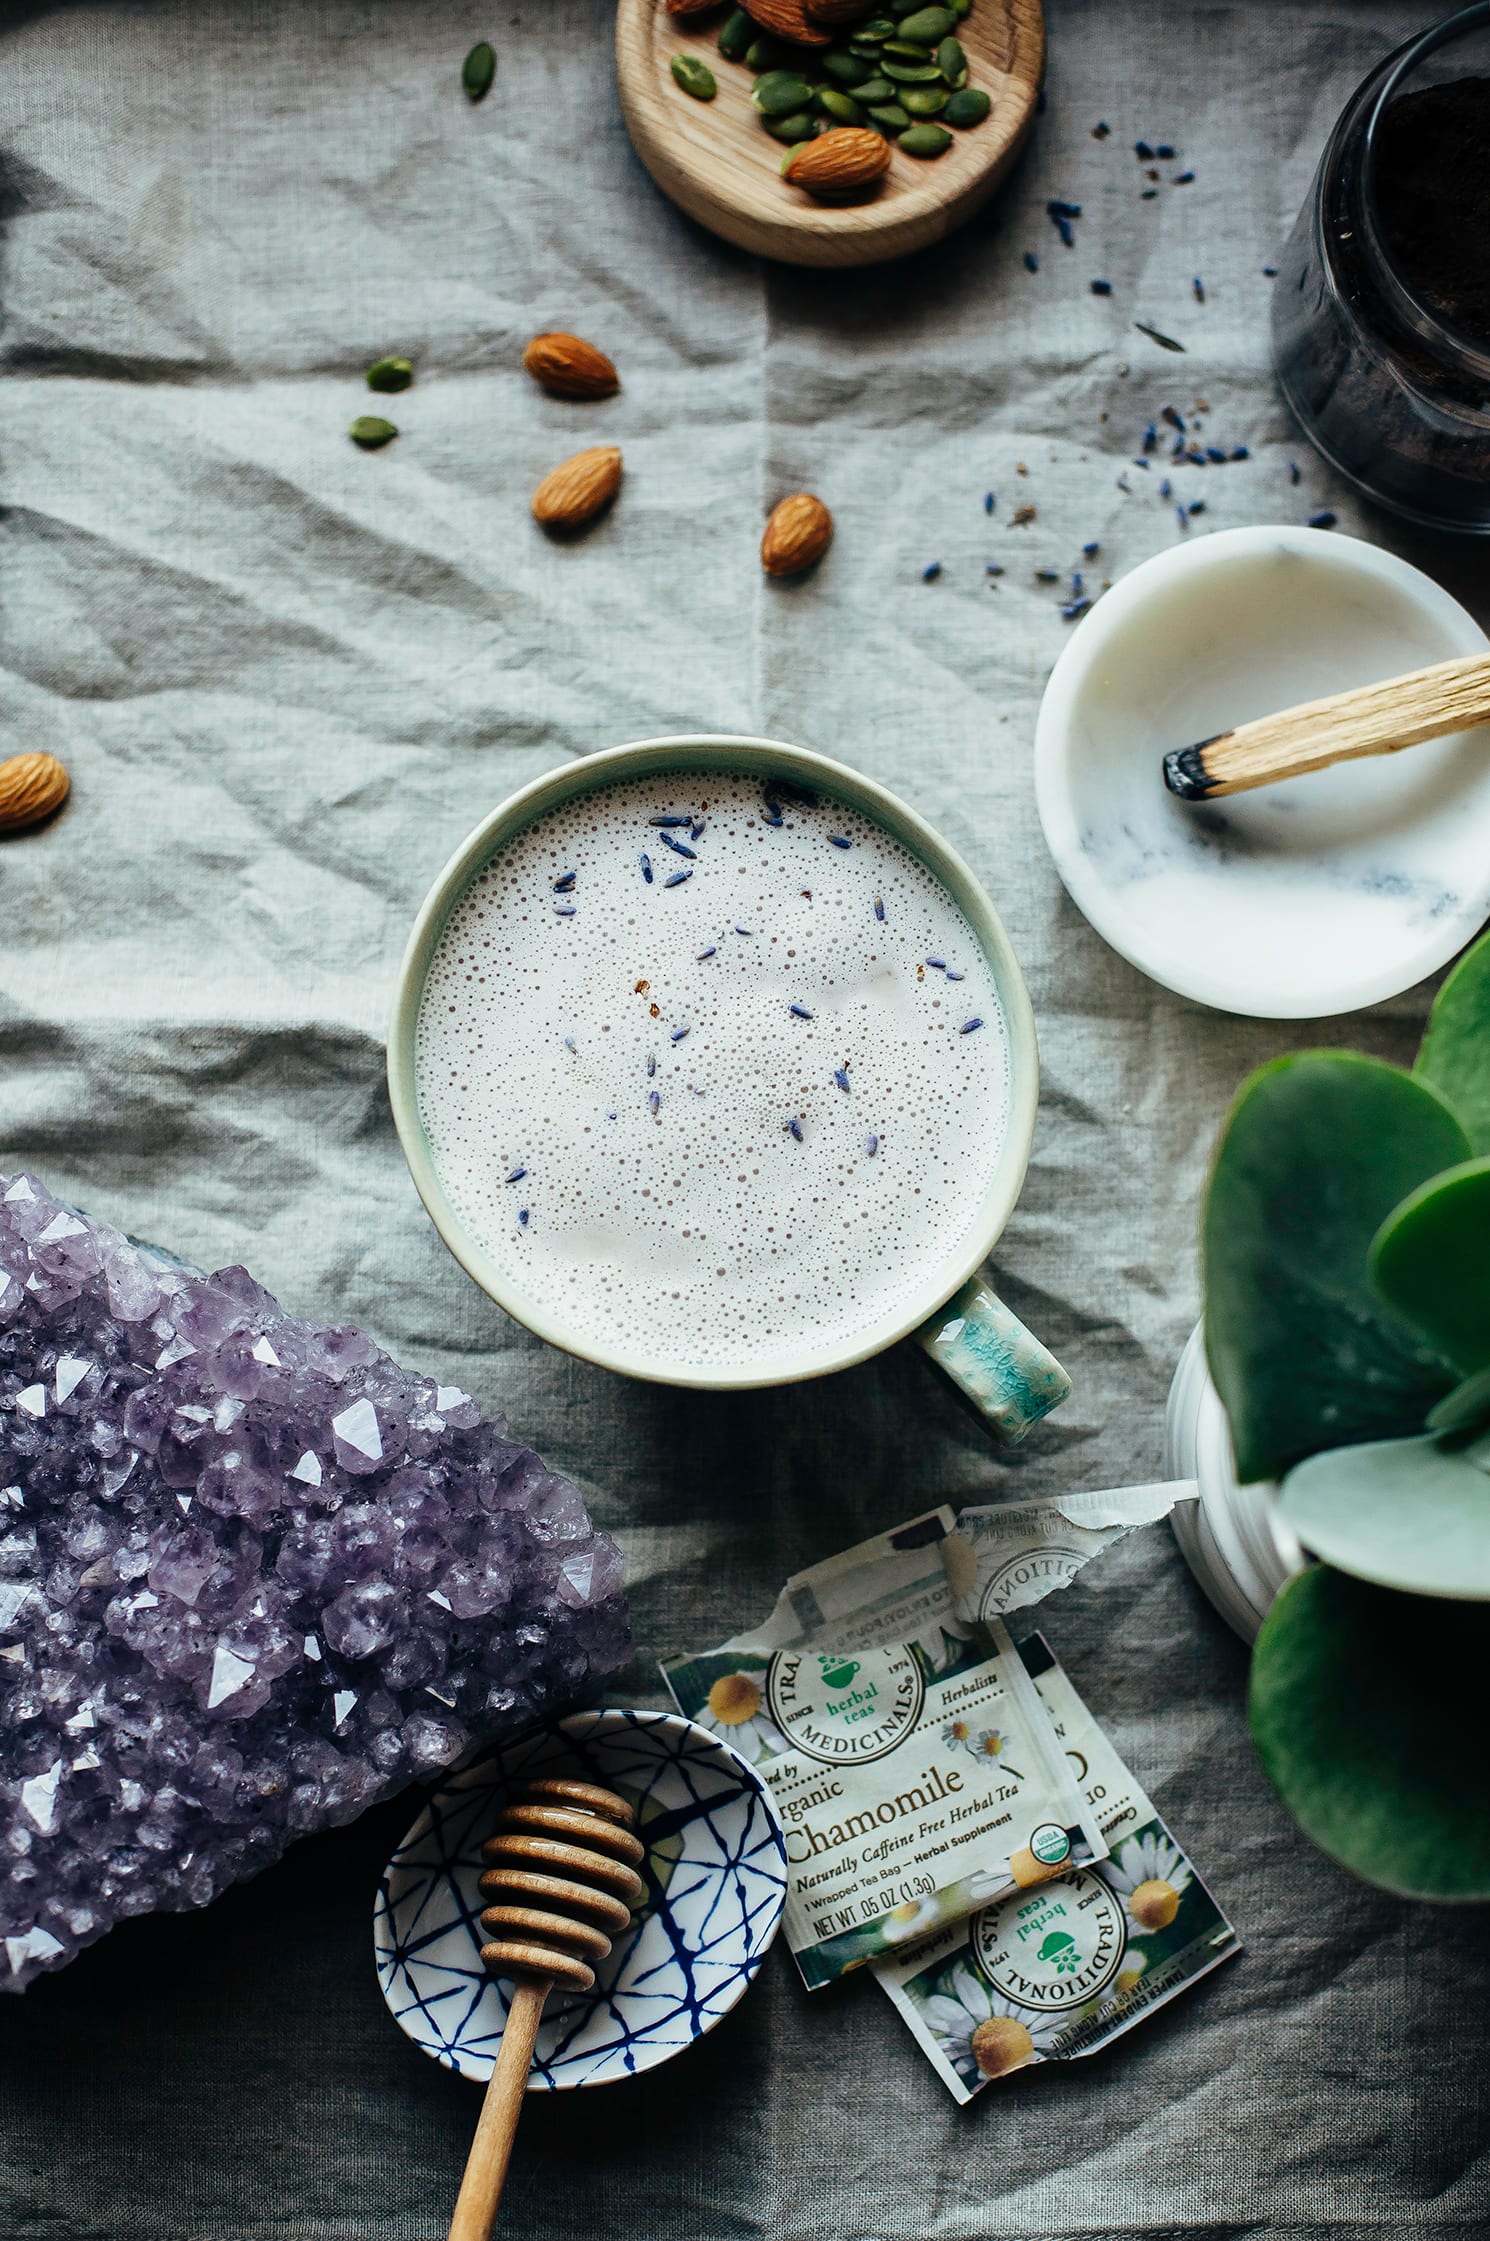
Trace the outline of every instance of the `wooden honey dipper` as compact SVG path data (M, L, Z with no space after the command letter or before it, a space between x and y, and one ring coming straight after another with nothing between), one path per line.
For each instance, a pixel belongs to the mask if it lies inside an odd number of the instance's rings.
M488 2084L450 2229L450 2241L488 2241L505 2178L544 2003L554 1984L585 1992L595 1984L593 1963L605 1957L646 1893L637 1869L646 1851L632 1831L634 1809L606 1788L575 1779L553 1777L531 1780L515 1793L498 1816L498 1832L481 1846L489 1864L478 1884L483 1897L499 1898L479 1918L492 1940L481 1948L481 1959L492 1974L513 1979L514 1990L495 2064Z

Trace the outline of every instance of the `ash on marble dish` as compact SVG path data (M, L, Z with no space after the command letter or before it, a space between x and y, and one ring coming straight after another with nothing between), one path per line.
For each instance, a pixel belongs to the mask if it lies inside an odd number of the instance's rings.
M1166 1825L1049 1652L1035 1683L1071 1761L1081 1768L1086 1801L1100 1820L1107 1856L991 1906L876 1968L877 1978L956 2100L964 2104L995 2079L1032 2065L1081 2057L1104 2048L1240 1950L1242 1942ZM1027 1660L1037 1667L1035 1645L1025 1644Z
M0 1988L17 1991L133 1913L198 1907L275 1860L298 1835L345 1822L406 1783L452 1764L476 1738L501 1737L569 1702L630 1652L618 1549L590 1523L581 1495L462 1391L404 1371L363 1332L292 1318L240 1267L204 1277L59 1202L32 1176L0 1177Z

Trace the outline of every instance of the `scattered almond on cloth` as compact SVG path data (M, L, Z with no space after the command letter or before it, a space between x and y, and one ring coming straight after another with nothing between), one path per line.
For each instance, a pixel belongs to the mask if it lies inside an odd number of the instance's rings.
M523 364L530 377L551 394L583 402L614 395L621 388L615 364L598 348L574 334L557 331L537 334L524 350Z
M554 468L539 485L531 501L532 514L543 528L558 531L573 531L588 525L614 500L622 478L622 452L617 446L597 446L577 453Z
M831 513L823 501L811 493L794 493L780 500L768 519L761 542L761 565L768 575L782 577L802 573L821 559L832 540L834 525Z
M71 790L67 768L55 757L44 752L25 752L0 763L0 833L19 831L42 821L59 808Z

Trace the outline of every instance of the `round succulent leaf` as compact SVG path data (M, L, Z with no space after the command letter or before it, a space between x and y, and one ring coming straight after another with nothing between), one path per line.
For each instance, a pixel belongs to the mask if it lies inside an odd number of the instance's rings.
M1417 1188L1387 1217L1371 1246L1371 1271L1376 1287L1388 1306L1412 1324L1464 1374L1490 1366L1490 1156L1458 1165Z
M1490 1600L1490 1458L1451 1440L1424 1436L1327 1450L1302 1461L1284 1479L1280 1501L1281 1517L1307 1550L1352 1577L1419 1595L1456 1600Z
M1242 1480L1274 1478L1318 1450L1420 1432L1428 1411L1456 1382L1450 1365L1388 1307L1370 1279L1369 1248L1384 1218L1418 1185L1466 1157L1465 1131L1433 1089L1398 1069L1356 1053L1310 1052L1273 1062L1246 1081L1227 1120L1210 1177L1202 1219L1207 1354L1226 1411Z
M1490 1786L1482 1780L1484 1675L1490 1663L1490 1606L1419 1598L1355 1580L1327 1565L1314 1565L1285 1585L1258 1637L1249 1690L1250 1725L1263 1768L1307 1837L1343 1866L1372 1883L1403 1896L1449 1901L1490 1899Z
M1490 1153L1490 937L1487 933L1467 951L1443 983L1429 1017L1415 1068L1418 1076L1432 1085L1457 1114L1476 1153Z

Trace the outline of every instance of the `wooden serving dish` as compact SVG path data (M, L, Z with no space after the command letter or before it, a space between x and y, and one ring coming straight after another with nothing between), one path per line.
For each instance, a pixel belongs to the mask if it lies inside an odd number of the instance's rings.
M786 149L766 132L751 102L752 72L721 57L716 44L724 7L698 21L668 16L660 0L618 0L617 71L622 110L637 154L659 187L689 215L718 235L761 256L805 266L853 266L901 256L936 242L960 226L992 195L1012 166L1035 115L1046 50L1041 0L978 0L956 33L968 57L970 83L992 95L992 113L981 126L957 132L947 153L930 162L893 152L889 171L870 200L842 206L818 203L779 176ZM676 86L669 65L678 53L695 56L712 70L719 88L715 100L700 103Z

